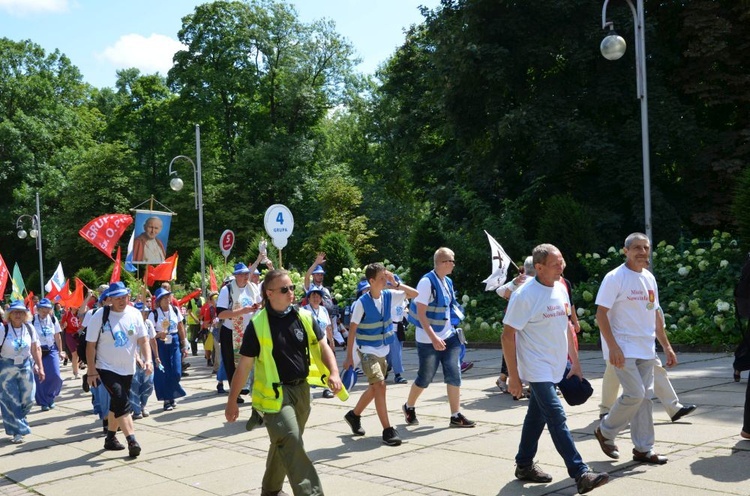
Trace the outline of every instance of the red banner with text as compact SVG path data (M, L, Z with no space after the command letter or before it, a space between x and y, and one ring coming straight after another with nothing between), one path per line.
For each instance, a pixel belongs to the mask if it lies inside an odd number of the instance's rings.
M98 249L110 258L112 258L111 254L116 244L126 229L133 221L132 216L125 214L108 214L96 218L91 221L79 231L80 235Z

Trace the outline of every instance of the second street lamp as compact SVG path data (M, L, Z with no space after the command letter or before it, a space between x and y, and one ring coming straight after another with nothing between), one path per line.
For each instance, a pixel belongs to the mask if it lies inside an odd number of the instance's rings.
M653 247L651 208L650 150L649 145L648 103L647 95L644 20L644 5L643 0L637 0L637 9L631 0L625 0L630 8L633 15L634 24L636 28L635 39L635 51L637 90L637 96L640 101L641 107L642 149L644 202L645 232ZM617 60L623 56L627 46L625 40L614 31L614 23L605 19L609 0L605 0L602 9L602 29L609 30L608 34L601 43L600 48L602 55L609 60Z
M17 234L20 239L24 239L28 236L36 240L36 248L38 252L39 264L40 292L40 298L44 297L43 255L41 217L40 214L40 207L39 194L37 191L36 196L36 214L33 215L23 214L17 218L16 223ZM24 230L22 221L25 217L31 219L31 228L28 233Z
M169 176L175 175L170 181L170 188L176 191L182 190L184 183L182 179L177 176L177 171L173 171L172 165L179 159L187 160L193 167L194 177L195 208L198 210L199 218L199 233L200 247L201 269L201 295L205 297L206 293L205 272L204 230L203 219L202 175L201 164L200 137L200 129L197 123L195 127L196 139L196 154L197 164L191 159L184 155L178 155L171 160L169 166Z

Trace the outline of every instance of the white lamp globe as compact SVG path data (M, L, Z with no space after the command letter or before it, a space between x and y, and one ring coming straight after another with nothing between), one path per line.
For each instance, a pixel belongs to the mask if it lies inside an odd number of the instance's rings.
M605 58L609 60L618 60L625 54L627 47L626 41L613 31L603 39L600 45L600 51Z
M175 191L179 191L183 188L184 184L182 179L178 177L174 177L170 182L170 185L171 189Z

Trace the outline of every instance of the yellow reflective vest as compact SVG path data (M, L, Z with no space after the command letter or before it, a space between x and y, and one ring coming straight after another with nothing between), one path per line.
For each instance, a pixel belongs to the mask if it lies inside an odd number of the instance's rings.
M273 343L267 311L265 307L253 317L252 321L260 346L260 352L255 364L255 376L252 395L253 408L264 413L278 413L281 409L283 401L283 389L273 355ZM330 372L323 362L319 343L313 328L312 313L303 309L297 309L297 315L308 337L308 350L309 370L307 378L307 383L314 386L326 387ZM348 398L348 394L344 388L337 396L344 401Z

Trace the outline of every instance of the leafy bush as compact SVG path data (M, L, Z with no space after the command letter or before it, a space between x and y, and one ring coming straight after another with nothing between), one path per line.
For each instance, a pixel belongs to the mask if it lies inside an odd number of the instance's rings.
M359 265L351 247L344 234L339 232L328 232L321 239L320 246L320 250L326 254L326 260L325 269L329 276L340 273L344 267L351 267Z
M659 298L665 314L666 327L670 341L674 344L729 346L737 343L740 338L734 313L733 290L739 276L741 256L737 241L728 233L714 232L712 238L707 242L681 240L678 248L663 241L658 243L653 252L654 274L659 285ZM589 279L577 285L573 291L579 319L586 342L596 342L599 336L595 318L596 307L594 303L600 282L606 273L621 264L624 259L620 251L611 246L606 254L601 256L597 253L578 255L579 262L588 270Z
M75 273L75 277L79 278L88 288L95 289L100 284L104 283L106 281L101 280L97 273L93 268L87 267L82 267Z
M341 270L341 274L335 275L333 279L332 290L332 296L342 309L349 305L354 301L356 294L356 289L359 282L365 278L365 267L345 267ZM397 267L384 259L383 263L386 269L397 275L406 283L410 285L408 281L409 271L405 269L401 266Z

